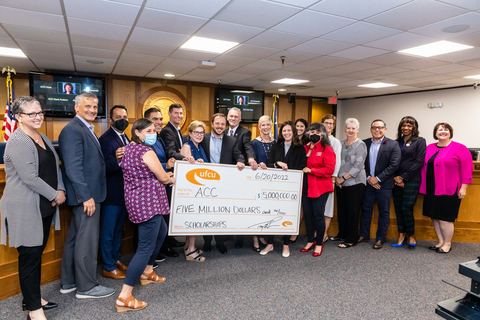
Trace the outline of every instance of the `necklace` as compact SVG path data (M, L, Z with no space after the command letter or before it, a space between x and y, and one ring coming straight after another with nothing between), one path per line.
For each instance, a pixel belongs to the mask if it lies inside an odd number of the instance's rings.
M357 139L356 139L351 142L349 144L347 140L345 140L345 145L348 146L352 145L355 141L356 142Z
M274 139L269 142L265 142L262 137L261 135L260 137L260 141L261 139L262 144L267 160L268 160L270 149L273 144Z

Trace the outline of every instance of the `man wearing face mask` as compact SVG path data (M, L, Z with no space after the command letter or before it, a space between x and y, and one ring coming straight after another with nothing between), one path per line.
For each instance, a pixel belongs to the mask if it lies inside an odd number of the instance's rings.
M103 276L115 279L124 279L128 266L121 262L120 255L121 236L127 214L124 197L124 187L122 170L120 164L124 150L124 146L130 142L124 132L129 124L127 110L124 105L115 105L110 111L110 127L99 139L102 151L105 158L106 168L107 196L103 203L101 213L102 225L100 235L100 246L103 263Z

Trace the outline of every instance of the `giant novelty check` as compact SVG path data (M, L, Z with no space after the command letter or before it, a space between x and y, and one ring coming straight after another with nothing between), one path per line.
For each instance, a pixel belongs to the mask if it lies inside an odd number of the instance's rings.
M240 235L279 234L283 235L298 234L303 176L302 171L294 170L285 171L276 169L259 170L253 171L248 167L240 171L234 165L210 164L191 164L187 162L177 161L175 165L175 172L176 182L173 188L172 195L169 235L214 235L238 234Z

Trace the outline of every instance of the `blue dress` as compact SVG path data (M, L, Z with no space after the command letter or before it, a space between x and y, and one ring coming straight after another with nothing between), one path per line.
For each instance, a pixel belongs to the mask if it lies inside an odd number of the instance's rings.
M189 140L185 143L188 144L190 147L191 151L191 155L193 156L196 161L200 159L201 159L206 163L208 163L208 160L203 148L199 143L198 147L199 148L197 148L192 140Z
M267 164L268 158L270 151L271 147L277 142L274 139L273 141L268 143L262 142L256 139L255 138L252 142L257 160L258 163L264 162L262 163Z

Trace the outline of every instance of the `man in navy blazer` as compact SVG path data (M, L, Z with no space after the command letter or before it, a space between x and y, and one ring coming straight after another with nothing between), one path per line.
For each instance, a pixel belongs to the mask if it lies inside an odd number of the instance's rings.
M73 214L70 228L64 244L61 273L61 293L68 293L77 290L76 298L100 298L112 295L115 291L110 288L100 286L96 279L97 258L100 223L100 205L106 198L106 171L105 162L99 142L94 132L93 122L98 112L98 99L94 93L82 93L75 97L75 107L76 115L74 119L63 128L59 136L59 143L60 155L62 163L63 179L66 189L68 205L73 206Z
M385 122L379 119L375 119L371 125L371 130L372 138L366 139L364 141L367 147L367 156L365 162L365 167L367 179L367 186L365 190L362 206L360 229L360 236L358 242L368 242L370 239L370 228L372 217L374 203L376 199L379 213L377 234L373 249L381 249L385 241L389 225L390 207L390 198L394 184L394 174L400 165L401 153L398 143L394 140L384 137L387 130Z
M210 163L219 163L223 164L236 165L241 172L245 167L245 160L237 146L235 138L227 136L224 134L227 121L225 114L217 113L212 116L212 133L206 133L201 144ZM227 236L221 235L215 236L216 246L222 254L228 253L224 243ZM211 251L211 246L212 236L204 236L204 251L208 252Z
M106 166L106 173L107 193L106 198L102 205L100 241L100 246L103 263L103 276L115 279L125 279L125 272L128 267L120 259L120 254L121 238L124 224L128 214L126 209L124 195L124 183L123 174L120 164L123 154L125 145L129 144L129 140L123 131L129 126L126 106L116 105L110 109L110 127L99 139Z
M183 119L183 107L179 104L173 104L169 106L169 112L168 112L170 120L167 124L162 130L160 134L161 138L165 143L167 148L167 158L174 158L177 160L182 160L184 157L180 154L180 150L185 140L180 131L180 124Z

